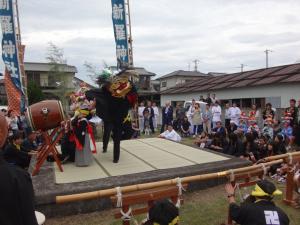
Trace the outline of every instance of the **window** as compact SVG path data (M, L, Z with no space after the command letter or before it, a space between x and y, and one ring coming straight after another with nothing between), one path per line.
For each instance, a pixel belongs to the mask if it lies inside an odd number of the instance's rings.
M248 99L241 99L241 102L242 106L240 107L245 108L251 108L252 104L252 99L250 98L246 98Z
M48 85L48 75L46 74L41 74L40 77L40 86L43 87L47 87Z
M161 83L161 87L167 87L167 82L166 81L162 81Z

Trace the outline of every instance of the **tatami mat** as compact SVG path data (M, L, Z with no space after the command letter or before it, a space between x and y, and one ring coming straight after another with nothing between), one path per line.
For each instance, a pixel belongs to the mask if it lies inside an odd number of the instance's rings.
M94 161L92 165L88 167L77 167L72 163L64 165L64 171L62 174L56 167L55 169L56 183L68 183L99 179L111 176L115 176L138 173L150 171L158 169L164 169L188 166L205 163L227 160L228 158L202 150L163 139L157 138L150 138L146 139L142 139L123 141L121 144L121 156L118 164L113 163L113 143L109 144L107 153L102 153L102 143L97 143L97 147L98 153L94 155Z

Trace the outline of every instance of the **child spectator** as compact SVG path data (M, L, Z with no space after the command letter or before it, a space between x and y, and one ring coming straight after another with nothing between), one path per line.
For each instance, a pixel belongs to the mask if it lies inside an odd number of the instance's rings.
M140 131L138 124L134 121L132 121L132 126L133 132L132 139L136 139L139 135L139 131Z
M190 127L191 125L189 121L188 122L188 118L189 117L185 116L182 123L181 124L181 133L183 137L186 137L190 135Z
M286 142L288 146L287 148L288 150L290 149L294 139L293 133L293 129L290 125L290 121L289 120L285 120L284 122L283 120L283 128L281 134L283 134L286 139Z
M202 149L208 147L208 143L209 137L207 133L206 132L202 132L201 135L196 138L194 142L196 145Z

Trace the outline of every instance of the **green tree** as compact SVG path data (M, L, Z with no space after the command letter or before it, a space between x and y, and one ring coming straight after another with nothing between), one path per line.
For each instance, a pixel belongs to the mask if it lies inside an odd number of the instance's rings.
M36 103L45 99L44 93L43 93L41 89L35 82L31 81L30 81L27 86L28 96L29 105Z

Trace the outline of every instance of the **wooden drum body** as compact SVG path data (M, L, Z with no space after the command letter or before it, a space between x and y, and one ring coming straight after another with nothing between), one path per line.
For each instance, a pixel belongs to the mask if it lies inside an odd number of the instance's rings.
M57 100L46 100L34 104L28 107L27 109L26 116L29 123L29 124L33 130L39 130L46 131L50 129L53 129L59 126L60 126L61 122L65 119L64 114L63 108L61 102Z
M7 122L5 117L1 112L0 114L0 148L5 144L8 133L8 127Z

